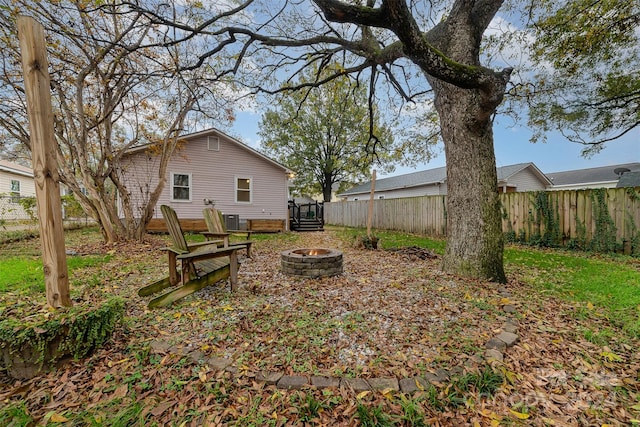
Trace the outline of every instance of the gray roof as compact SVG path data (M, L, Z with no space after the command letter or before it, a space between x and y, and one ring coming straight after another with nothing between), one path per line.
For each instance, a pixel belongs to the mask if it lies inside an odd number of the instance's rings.
M533 165L533 163L520 163L513 165L501 166L495 170L498 174L498 181L505 181L522 170L527 168ZM545 175L541 172L540 173L541 175Z
M26 167L22 165L4 160L0 159L0 170L2 170L19 175L30 177L33 177L33 172L32 168Z
M375 187L375 191L385 191L427 185L442 183L446 182L446 167L441 167L432 169L376 180ZM546 179L545 175L532 163L530 162L498 167L497 169L498 181L505 181L520 171L529 167L533 167L537 173L541 174L541 179ZM371 188L371 183L367 182L353 187L345 192L341 193L342 196L365 193L369 193Z
M607 182L614 182L618 181L619 176L613 171L619 168L625 168L631 171L640 171L640 163L629 163L625 164L622 164L600 167L551 173L546 174L553 182L553 186L566 185L570 185Z
M620 177L616 187L618 188L629 187L640 187L640 171L633 171L622 174Z
M442 183L446 181L446 167L431 169L387 178L377 179L375 183L375 191L384 191L418 186L437 183ZM371 190L371 181L355 186L340 195L345 195L367 193Z

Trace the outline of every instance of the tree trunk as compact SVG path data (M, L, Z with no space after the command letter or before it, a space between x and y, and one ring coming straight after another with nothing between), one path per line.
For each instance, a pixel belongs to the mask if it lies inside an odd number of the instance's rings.
M332 196L332 191L333 181L332 172L325 172L324 175L324 180L322 181L323 201L326 202L331 202Z
M483 105L484 95L478 90L462 89L435 79L429 79L436 94L435 106L439 114L442 136L444 141L447 164L447 244L443 264L444 271L464 276L504 283L506 279L503 267L503 237L500 213L491 116L496 107Z

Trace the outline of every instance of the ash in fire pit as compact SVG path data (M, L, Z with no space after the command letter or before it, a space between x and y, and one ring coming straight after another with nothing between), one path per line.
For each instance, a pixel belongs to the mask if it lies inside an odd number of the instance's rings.
M283 251L281 255L283 273L290 275L302 277L313 278L333 276L342 274L343 270L343 256L342 252L334 249L312 248L298 249Z

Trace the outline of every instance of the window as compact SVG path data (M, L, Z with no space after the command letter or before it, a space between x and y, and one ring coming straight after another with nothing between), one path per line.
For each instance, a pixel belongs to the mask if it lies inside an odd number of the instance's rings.
M191 201L191 174L172 173L171 182L171 201Z
M242 178L236 177L236 203L252 203L252 183L250 178Z
M20 181L18 180L11 180L11 202L14 203L18 203L20 199Z
M219 139L218 137L210 136L208 138L208 150L211 151L219 151Z

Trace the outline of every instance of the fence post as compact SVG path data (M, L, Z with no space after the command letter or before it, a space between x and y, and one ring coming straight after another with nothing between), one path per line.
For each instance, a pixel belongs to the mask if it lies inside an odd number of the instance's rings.
M21 15L17 20L18 34L21 53L30 128L32 159L38 210L47 302L51 307L72 306L69 292L69 285L62 218L60 193L57 168L57 152L53 126L53 118L45 40L43 26L30 17Z

